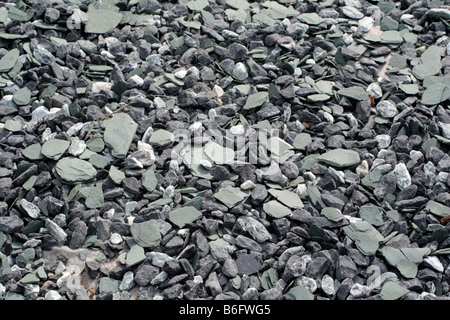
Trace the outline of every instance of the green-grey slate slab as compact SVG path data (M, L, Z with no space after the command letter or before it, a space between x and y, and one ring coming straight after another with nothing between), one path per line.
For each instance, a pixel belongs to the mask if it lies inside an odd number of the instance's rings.
M327 218L328 219L334 222L337 222L345 218L344 216L339 209L332 207L326 207L321 210L321 214Z
M133 223L130 227L130 231L134 239L138 245L144 248L151 248L155 247L159 245L161 241L161 235L159 227L157 223L153 220L149 220L139 223Z
M301 285L300 285L292 287L292 288L285 294L286 300L314 300L314 296L309 289L308 289Z
M7 72L11 70L15 65L19 57L20 53L18 49L11 49L10 51L3 56L0 60L0 72Z
M228 186L224 188L222 188L217 192L214 195L214 197L223 203L229 208L231 208L238 204L243 202L247 199L251 192L248 190L242 190L238 187L234 187Z
M67 183L72 184L84 183L92 181L97 175L97 170L89 162L73 157L65 157L58 161L55 166L55 172L59 178Z
M138 125L134 121L128 114L124 113L115 113L112 118L104 121L102 126L105 128L104 135L104 144L112 148L111 152L112 156L122 159L126 157L136 132Z
M48 140L42 145L41 152L45 157L50 158L54 160L57 160L61 158L61 157L69 147L70 146L70 142L66 140L58 139L51 139L49 140Z
M121 13L115 12L111 10L106 10L100 9L98 10L88 10L87 15L88 13L88 20L85 26L85 32L88 33L103 34L111 31L118 26L121 21L123 16Z
M21 130L22 129L22 125L20 121L12 120L10 119L6 121L4 125L4 129L5 129L12 132L17 132Z
M376 206L371 204L367 204L360 207L359 212L360 217L374 226L381 226L384 224L383 217L381 210Z
M41 160L45 158L45 157L41 152L41 147L40 143L36 143L31 145L22 150L22 155L30 160Z
M438 216L443 217L450 215L450 207L444 205L435 201L431 200L429 200L425 208L425 210L429 212Z
M229 148L223 147L217 143L213 141L209 141L204 147L203 151L205 155L215 163L220 165L221 164L225 164L230 161L234 160L235 156L235 154L234 150Z
M26 87L25 87L16 91L13 95L13 101L19 106L23 106L28 105L31 99L31 90Z
M169 212L169 220L174 224L180 228L184 227L185 224L193 222L202 217L202 213L193 206L186 206L184 207L177 208Z
M268 101L268 92L259 92L257 93L256 93L249 95L243 108L244 110L248 110L256 108L262 105L267 101Z
M402 275L406 278L412 279L416 277L418 270L418 268L416 264L405 257L401 250L390 246L386 246L379 250L385 258L388 263L393 266L397 268Z
M356 246L361 253L365 255L371 255L375 254L379 247L379 243L383 241L384 237L369 223L366 221L359 221L343 227L343 231L354 241Z
M152 169L148 169L142 176L142 184L146 189L149 193L150 192L154 191L158 183L158 181L154 171Z
M109 176L114 183L117 184L121 184L122 181L125 177L125 173L122 171L116 168L115 166L111 165L109 172Z
M115 279L107 277L102 277L99 282L99 291L100 293L107 292L115 293L119 291L119 281Z
M359 155L356 151L338 148L327 152L319 156L317 160L336 167L341 168L352 166L359 163L360 159Z
M94 209L103 207L104 203L104 198L102 188L102 183L98 183L97 185L91 187L89 191L89 193L85 201L85 203L86 207L90 209Z
M109 159L105 156L96 153L92 154L88 161L97 169L102 169L108 166L110 163Z
M163 147L169 145L174 142L175 137L173 133L169 131L163 129L159 129L152 133L149 140L149 144L156 147Z
M273 196L279 201L285 205L293 209L299 209L304 207L304 205L298 194L294 192L287 190L281 190L269 189L269 193Z
M410 292L409 290L402 286L392 281L387 281L383 286L381 290L380 295L381 296L383 300L397 300L401 298Z
M442 66L440 53L440 49L438 46L432 45L421 55L420 59L421 63L413 67L412 72L418 79L422 80L426 77L431 76L438 74Z
M364 101L369 99L369 97L367 93L362 87L356 86L351 86L353 87L344 88L337 91L338 94L346 97L360 101Z
M289 216L293 213L290 209L274 199L263 204L263 210L270 216L274 218L281 218L287 216Z

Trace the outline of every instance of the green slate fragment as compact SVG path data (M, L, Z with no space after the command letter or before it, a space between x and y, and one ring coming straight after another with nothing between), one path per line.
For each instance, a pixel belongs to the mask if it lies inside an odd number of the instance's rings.
M190 223L195 221L201 218L202 216L201 212L198 210L193 206L187 206L183 207L177 208L169 212L169 220L174 224L180 228L183 228L186 223Z
M269 193L273 196L279 201L292 209L299 209L304 207L304 205L298 194L294 192L287 190L281 190L269 189Z
M402 275L406 278L410 278L411 279L416 277L418 269L416 264L405 257L401 250L393 247L386 246L379 250L385 258L388 263L393 266L397 268Z
M275 200L271 200L263 204L263 210L270 216L274 218L281 218L286 216L290 216L292 214L291 210L279 202Z
M330 237L328 235L325 231L325 230L318 226L314 224L312 224L309 228L308 230L311 240L318 242L328 242L330 241Z
M110 168L109 172L109 176L114 183L117 184L121 184L122 181L125 177L125 173L114 166L112 165Z
M20 283L25 284L30 284L37 283L41 280L40 279L33 271L33 273L29 273L19 280Z
M205 26L210 28L214 28L216 22L213 14L207 11L203 10L201 12L201 16L204 24Z
M349 238L350 237L354 242L356 246L361 253L368 256L375 254L378 249L380 242L384 240L384 238L372 225L365 221L359 221L343 227L343 230Z
M86 143L88 149L94 152L99 152L103 151L105 144L104 146L104 142L102 138L95 138L88 140Z
M210 141L205 145L203 150L205 155L212 161L217 164L226 164L226 163L234 160L235 158L235 153L232 149L228 148L225 148L213 141Z
M104 203L104 198L102 188L102 183L98 183L97 185L92 187L89 189L89 193L85 201L85 204L87 208L91 209L95 209L103 207Z
M107 277L102 277L99 282L98 289L100 294L101 293L106 292L115 293L119 291L119 281L115 279Z
M238 204L242 203L247 199L250 194L250 191L246 190L245 191L240 189L239 187L234 187L228 186L224 188L222 188L217 192L214 195L214 197L223 203L229 208L231 208Z
M193 0L195 1L190 1L186 3L186 5L190 10L199 12L205 8L207 6L209 6L209 4L207 0Z
M3 56L0 60L0 72L7 72L11 70L15 65L19 57L20 53L21 52L17 49L11 49L10 51Z
M325 216L328 219L334 222L337 222L342 220L343 218L344 220L344 216L339 209L332 207L326 207L321 210L321 214Z
M267 101L268 101L268 92L260 92L253 94L249 95L243 108L244 110L248 110L256 108L262 105Z
M400 84L399 87L399 89L403 91L406 94L411 95L415 95L419 92L419 88L418 84ZM449 96L450 94L450 89L449 91ZM424 104L428 104L426 103L424 103ZM423 100L422 102L423 104Z
M450 86L440 83L438 83L433 86L428 87L424 92L422 96L421 101L424 105L435 105L450 99Z
M110 163L109 159L105 156L95 153L89 158L89 162L97 169L102 169L108 166Z
M352 166L360 163L360 159L359 155L356 151L338 148L327 152L321 155L317 159L318 161L340 168Z
M69 147L70 146L70 142L66 140L56 139L51 139L49 140L48 140L42 145L41 152L45 157L50 158L54 160L59 160Z
M22 186L24 189L28 191L32 189L37 179L37 177L38 176L34 175L30 177Z
M88 13L88 20L85 26L85 32L88 33L103 34L111 31L118 26L122 19L122 14L111 10L106 10L100 9L98 10L88 10L87 15Z
M381 296L383 300L397 300L401 298L410 292L409 290L398 284L392 281L389 281L384 284L380 293Z
M295 138L292 144L292 146L296 149L301 150L305 150L306 148L312 141L311 135L307 133L299 133Z
M264 290L266 290L272 288L279 279L279 277L276 269L274 268L269 268L261 274L260 279L261 285Z
M312 102L321 102L329 100L331 97L327 94L311 94L313 95L308 95L307 98L309 100Z
M267 149L273 154L280 156L284 155L287 152L293 148L289 143L280 138L275 136L268 139L267 144Z
M105 129L104 134L104 141L105 145L111 147L111 155L117 158L122 159L126 157L136 132L138 125L134 121L128 114L124 113L115 113L112 118L104 121L102 125Z
M361 87L357 86L353 86L353 87L344 88L337 91L338 94L346 97L360 101L364 101L369 99L369 97L366 91Z
M149 140L149 144L156 147L163 147L172 144L174 141L175 137L173 133L169 131L163 129L159 129L152 133Z
M429 76L437 75L442 67L441 58L441 54L440 56L441 51L438 46L432 45L421 55L420 60L421 63L413 67L412 72L414 76L421 80Z
M5 129L12 132L17 132L21 130L22 129L22 125L20 121L12 120L10 119L6 121L4 125L4 129Z
M403 69L407 67L407 65L408 67L407 58L399 54L395 53L393 53L389 61L389 65L393 67L394 68Z
M359 210L359 214L362 219L368 222L374 226L382 226L384 223L382 213L380 209L376 206L371 204L366 204L368 205L363 205Z
M20 89L13 94L13 100L17 105L22 106L27 105L30 103L31 97L31 90L26 87Z
M295 286L290 289L286 294L286 300L314 300L314 296L309 289L308 289L303 286L299 285L300 286Z
M97 170L88 162L74 157L65 157L58 161L55 166L55 172L61 179L67 183L71 184L86 183L91 181L95 178L97 174Z
M400 33L400 32L392 30L388 31L386 31L381 34L381 43L396 45L398 45L402 43L403 42L403 38Z
M325 20L316 13L314 12L312 13L306 13L300 14L298 18L300 21L309 25L318 25L320 24Z
M450 207L444 205L435 201L431 200L429 200L425 208L425 210L429 212L438 216L443 217L450 215Z
M142 184L148 192L151 192L155 190L158 183L158 181L154 172L152 169L148 169L142 176Z
M160 244L161 240L161 235L158 224L153 220L150 220L139 223L133 223L130 227L130 231L134 239L138 245L144 248L151 248L156 247Z

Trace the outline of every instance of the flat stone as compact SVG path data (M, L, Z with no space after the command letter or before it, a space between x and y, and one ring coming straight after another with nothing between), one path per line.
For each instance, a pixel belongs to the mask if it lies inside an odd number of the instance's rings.
M115 113L111 119L108 119L103 122L102 125L105 129L104 134L104 141L105 145L111 147L111 153L114 157L122 159L126 157L136 132L138 126L128 114L124 113Z
M149 144L156 147L163 147L169 145L173 143L175 138L173 133L163 129L159 129L152 133L149 140Z
M43 144L41 149L41 153L46 157L51 159L56 160L60 159L69 147L70 146L70 142L66 140L56 139L50 139Z
M250 275L258 272L261 266L261 263L257 260L253 254L240 254L236 260L236 264L238 271L239 275L240 274Z
M185 207L177 208L169 212L169 220L180 228L184 227L185 224L193 222L202 217L202 216L201 212L194 207L192 206L187 206Z
M357 164L361 161L359 155L356 151L343 149L338 148L327 152L317 157L318 161L340 168L352 166Z
M289 216L292 214L291 210L277 201L275 199L263 204L263 210L269 215L275 218L279 218L287 216Z
M85 183L91 181L95 178L97 174L97 170L89 162L72 157L65 157L57 162L55 166L55 171L61 180L67 183L72 184Z
M133 223L130 227L130 231L134 239L138 245L144 248L151 248L156 247L160 244L161 240L161 235L158 224L153 220L143 222L139 223Z

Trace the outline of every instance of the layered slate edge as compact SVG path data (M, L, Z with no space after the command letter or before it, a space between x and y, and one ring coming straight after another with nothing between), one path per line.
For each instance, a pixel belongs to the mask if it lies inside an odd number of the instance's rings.
M55 1L51 4L33 0L0 3L0 300L171 300L175 299L260 300L449 299L450 211L450 75L450 6L444 1L303 1L287 0L250 2L241 0L168 2L152 0ZM238 143L232 149L216 138L228 134ZM262 149L255 154L248 142L257 136ZM184 144L181 133L187 134L195 146Z

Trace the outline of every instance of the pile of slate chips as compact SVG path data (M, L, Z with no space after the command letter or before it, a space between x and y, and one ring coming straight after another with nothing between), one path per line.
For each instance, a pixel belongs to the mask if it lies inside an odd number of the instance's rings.
M13 0L0 2L0 300L437 300L450 298L450 2L446 0L334 0L312 1L288 0L178 0L168 1L146 0Z

